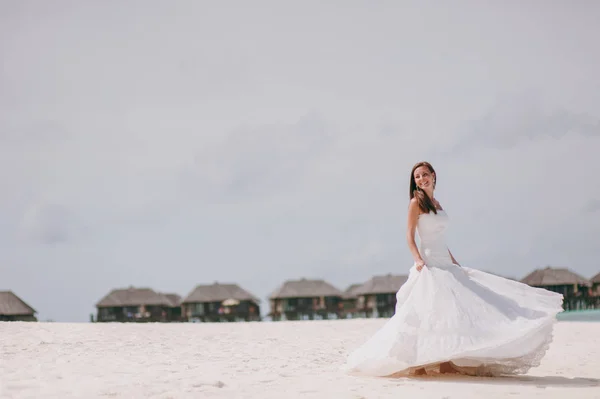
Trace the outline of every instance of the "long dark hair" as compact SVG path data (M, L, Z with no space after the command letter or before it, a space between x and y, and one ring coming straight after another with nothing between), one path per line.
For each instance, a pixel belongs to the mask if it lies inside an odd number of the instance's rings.
M424 162L419 162L414 165L411 171L410 178L409 195L409 199L416 198L419 207L424 213L428 213L432 211L437 215L437 210L431 198L423 191L418 187L415 181L414 174L415 170L420 167L423 166L427 167L434 177L433 185L434 189L435 187L437 176L434 169L429 162L422 161Z

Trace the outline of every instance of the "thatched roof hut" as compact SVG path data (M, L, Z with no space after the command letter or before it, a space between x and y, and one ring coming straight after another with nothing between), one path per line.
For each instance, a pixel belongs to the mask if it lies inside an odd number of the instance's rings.
M363 285L362 283L357 283L350 285L343 293L342 298L345 299L353 299L357 298L356 291L359 287Z
M251 301L257 304L260 303L260 299L250 293L236 284L222 284L215 282L214 284L208 285L197 285L192 292L181 302L182 304L191 303L221 302L230 299L241 301Z
M173 293L168 293L164 294L171 303L173 308L181 305L182 299L180 295Z
M128 287L130 288L118 289L114 289L107 295L100 300L95 306L99 308L108 307L119 307L149 305L171 307L179 306L171 301L167 295L157 292L150 288L142 288ZM172 296L177 294L168 294Z
M0 291L0 319L29 320L35 320L35 314L37 311L30 306L15 294L11 291Z
M326 281L319 279L311 280L303 278L299 280L289 280L285 282L272 293L269 298L272 299L295 298L326 297L342 297L343 293L338 289Z
M591 286L591 282L583 277L566 268L557 268L545 267L547 268L535 270L521 280L521 282L531 286L542 287L550 286L573 285Z
M396 275L388 274L386 275L375 276L354 290L354 294L359 296L364 295L385 294L396 293L409 277L405 275Z
M590 279L590 282L593 284L599 284L600 282L600 273L597 274Z

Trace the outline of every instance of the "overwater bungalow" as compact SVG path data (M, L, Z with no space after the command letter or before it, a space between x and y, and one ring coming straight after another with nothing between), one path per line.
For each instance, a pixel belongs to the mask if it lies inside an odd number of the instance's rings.
M38 312L30 306L19 297L11 291L0 291L0 321L37 321L35 314Z
M261 321L260 310L260 301L258 298L236 284L222 284L215 282L214 284L208 285L198 285L182 302L182 311L184 320L189 321L212 322L255 321Z
M590 281L592 284L592 294L598 296L600 296L600 273L598 273L590 279Z
M542 288L555 292L560 293L564 296L563 305L563 309L567 311L593 308L592 289L592 285L590 281L583 277L566 268L555 268L547 267L543 269L536 269L521 280L521 282L535 287Z
M162 295L165 295L170 302L171 305L170 310L170 314L169 321L182 321L182 310L181 306L182 298L180 295L173 293L166 293Z
M355 313L355 317L390 317L394 315L396 304L396 293L409 277L405 275L396 275L388 274L373 277L359 287L355 289L354 293L357 297Z
M179 321L181 317L180 305L179 301L180 297L176 294L165 294L157 292L150 288L138 288L132 287L113 290L99 301L96 305L97 309L97 322L162 322Z
M598 273L590 279L590 281L592 285L592 296L594 297L593 304L594 308L599 309L600 309L600 273Z
M334 319L341 318L343 311L342 292L331 284L323 280L311 280L303 278L299 280L290 280L285 282L272 293L269 298L271 310L269 314L273 321L288 320L307 320Z
M341 318L352 318L356 313L357 296L355 292L357 288L359 288L363 283L356 283L351 285L343 292L342 297L342 304L343 302Z

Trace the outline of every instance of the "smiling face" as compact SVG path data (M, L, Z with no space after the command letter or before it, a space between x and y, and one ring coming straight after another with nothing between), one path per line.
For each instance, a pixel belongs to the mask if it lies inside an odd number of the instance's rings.
M426 165L422 165L415 169L413 173L413 178L415 183L417 187L424 191L433 189L435 185L435 174Z

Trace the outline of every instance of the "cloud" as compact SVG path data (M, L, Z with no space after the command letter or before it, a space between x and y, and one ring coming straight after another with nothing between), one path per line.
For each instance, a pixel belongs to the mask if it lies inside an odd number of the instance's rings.
M584 213L594 213L600 211L600 200L598 199L591 199L586 203L582 209Z
M255 197L262 197L294 187L303 176L310 164L325 153L332 143L333 132L319 113L309 113L294 123L239 127L229 132L223 140L215 144L209 144L198 150L191 163L184 168L181 174L181 183L185 191L210 201L238 201Z
M15 123L15 119L4 117L0 122L0 142L4 146L13 146L17 147L28 146L42 146L52 145L58 141L62 141L73 137L72 132L70 132L58 121L50 119L27 120L19 123Z
M384 246L382 242L377 240L369 240L360 247L346 253L342 259L342 263L348 266L372 266L381 262L385 259Z
M31 242L49 245L55 245L67 243L72 238L75 231L75 224L74 215L65 207L59 204L47 203L39 203L29 207L23 215L21 221L19 228L19 235L21 239Z
M480 118L466 124L464 135L456 143L452 151L464 151L482 147L500 149L509 149L526 140L534 140L546 138L559 139L570 133L578 134L589 137L600 136L600 119L585 113L574 113L560 107L545 106L541 100L532 94L522 94L501 99L486 113Z

